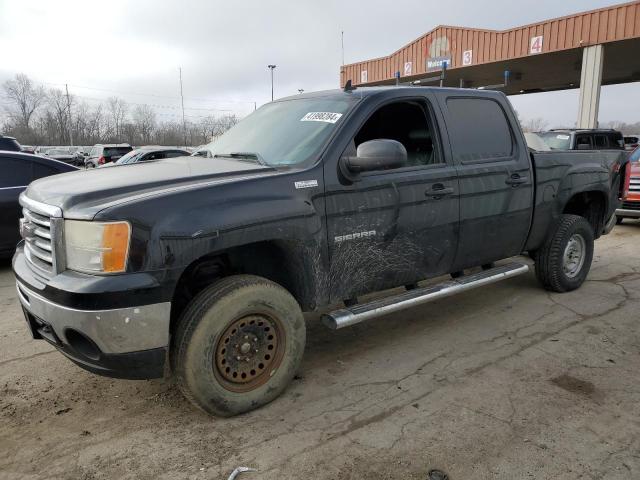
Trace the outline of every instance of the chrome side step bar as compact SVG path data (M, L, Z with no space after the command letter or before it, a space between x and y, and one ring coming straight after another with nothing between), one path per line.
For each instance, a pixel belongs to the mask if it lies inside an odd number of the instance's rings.
M465 276L433 286L413 289L393 296L380 299L331 312L322 316L323 323L331 329L335 330L354 325L376 317L433 301L450 296L529 272L529 265L518 263L511 263L496 267L477 273Z

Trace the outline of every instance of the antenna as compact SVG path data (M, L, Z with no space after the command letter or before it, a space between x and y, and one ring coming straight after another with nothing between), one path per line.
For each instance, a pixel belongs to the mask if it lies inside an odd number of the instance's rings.
M355 90L357 88L352 85L352 81L350 78L346 83L344 87L344 92L350 92Z
M180 66L179 69L180 90L181 102L182 115L183 131L183 143L185 147L186 145L186 122L185 117L184 102L183 91L182 74L182 70Z

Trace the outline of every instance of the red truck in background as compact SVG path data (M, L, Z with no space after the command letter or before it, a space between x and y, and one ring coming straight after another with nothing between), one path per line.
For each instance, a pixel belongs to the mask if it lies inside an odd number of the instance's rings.
M631 176L628 194L620 209L616 210L616 214L617 224L621 224L625 218L640 218L640 147L638 147L630 154L630 160Z

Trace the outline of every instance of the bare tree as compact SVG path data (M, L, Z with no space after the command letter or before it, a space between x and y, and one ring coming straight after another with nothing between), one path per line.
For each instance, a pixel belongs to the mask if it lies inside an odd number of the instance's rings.
M141 143L146 144L150 143L156 126L156 115L153 109L147 105L137 105L133 112L132 118L135 126L140 137Z
M120 137L123 135L123 126L126 120L128 111L128 106L125 101L117 97L110 97L107 101L107 108L108 114L112 123L114 137L116 141L121 141Z
M523 131L528 132L538 132L546 130L548 128L549 124L545 119L541 118L534 118L521 122Z
M19 126L26 130L30 129L32 117L36 111L44 102L46 98L45 92L42 86L34 86L31 80L24 74L17 74L13 80L7 80L3 85L4 92L12 104L8 108L9 115L17 122Z
M73 103L73 98L71 95L68 100L65 93L58 89L50 89L47 95L50 116L54 119L60 143L67 143L69 140L69 122L70 118L68 111Z

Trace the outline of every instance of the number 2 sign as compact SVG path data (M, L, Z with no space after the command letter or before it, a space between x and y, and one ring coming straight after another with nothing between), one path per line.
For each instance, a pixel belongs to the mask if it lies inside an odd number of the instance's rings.
M543 36L537 36L531 38L530 50L530 54L537 54L542 53L543 45Z

